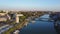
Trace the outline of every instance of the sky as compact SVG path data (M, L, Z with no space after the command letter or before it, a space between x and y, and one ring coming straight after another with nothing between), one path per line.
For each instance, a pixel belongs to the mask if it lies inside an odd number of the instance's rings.
M42 10L45 11L43 10L48 11L60 11L60 0L0 0L0 10Z

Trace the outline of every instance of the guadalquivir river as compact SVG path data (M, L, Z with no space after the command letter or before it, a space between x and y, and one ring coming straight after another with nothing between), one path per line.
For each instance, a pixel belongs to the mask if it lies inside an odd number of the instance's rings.
M57 34L56 29L55 30L53 22L50 22L46 20L48 19L45 19L45 21L40 21L39 18L45 18L49 18L49 15L47 14L44 15L38 18L35 18L38 20L35 20L35 23L30 22L27 26L23 27L20 31L19 34ZM43 20L44 20L44 19L43 19Z

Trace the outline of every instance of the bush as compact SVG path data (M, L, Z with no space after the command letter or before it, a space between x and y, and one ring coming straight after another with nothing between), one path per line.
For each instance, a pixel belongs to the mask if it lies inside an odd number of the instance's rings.
M19 19L20 22L25 20L26 18L26 16L20 16Z

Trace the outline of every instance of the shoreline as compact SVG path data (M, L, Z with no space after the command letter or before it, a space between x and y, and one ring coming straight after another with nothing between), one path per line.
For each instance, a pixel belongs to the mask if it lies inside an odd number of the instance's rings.
M24 21L23 22L16 25L16 26L11 28L5 32L2 33L4 34L10 34L14 31L16 30L20 30L24 25L27 21L26 20Z
M22 28L26 25L26 23L30 22L30 20L28 17L29 20L25 20L20 23L16 24L15 26L4 32L2 33L5 34L10 34L16 30L20 30ZM42 14L39 16L40 15L36 16L34 17L38 17L42 16L44 14ZM36 19L35 18L31 18L34 16L30 17L32 21L32 19Z

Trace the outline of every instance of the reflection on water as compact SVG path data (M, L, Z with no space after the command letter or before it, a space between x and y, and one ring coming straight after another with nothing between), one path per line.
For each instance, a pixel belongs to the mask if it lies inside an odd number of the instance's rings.
M56 29L57 34L60 34L60 27L55 27L54 25L55 31Z
M20 34L56 34L56 32L53 26L53 23L44 22L38 21L37 21L33 24L31 23L26 26L28 27L24 27L20 30Z
M36 19L34 23L31 23L31 22L25 27L24 27L21 29L19 34L58 34L56 33L60 30L58 28L54 28L54 26L53 22L49 22L39 21L40 20L36 21ZM37 19L39 19L38 17Z

